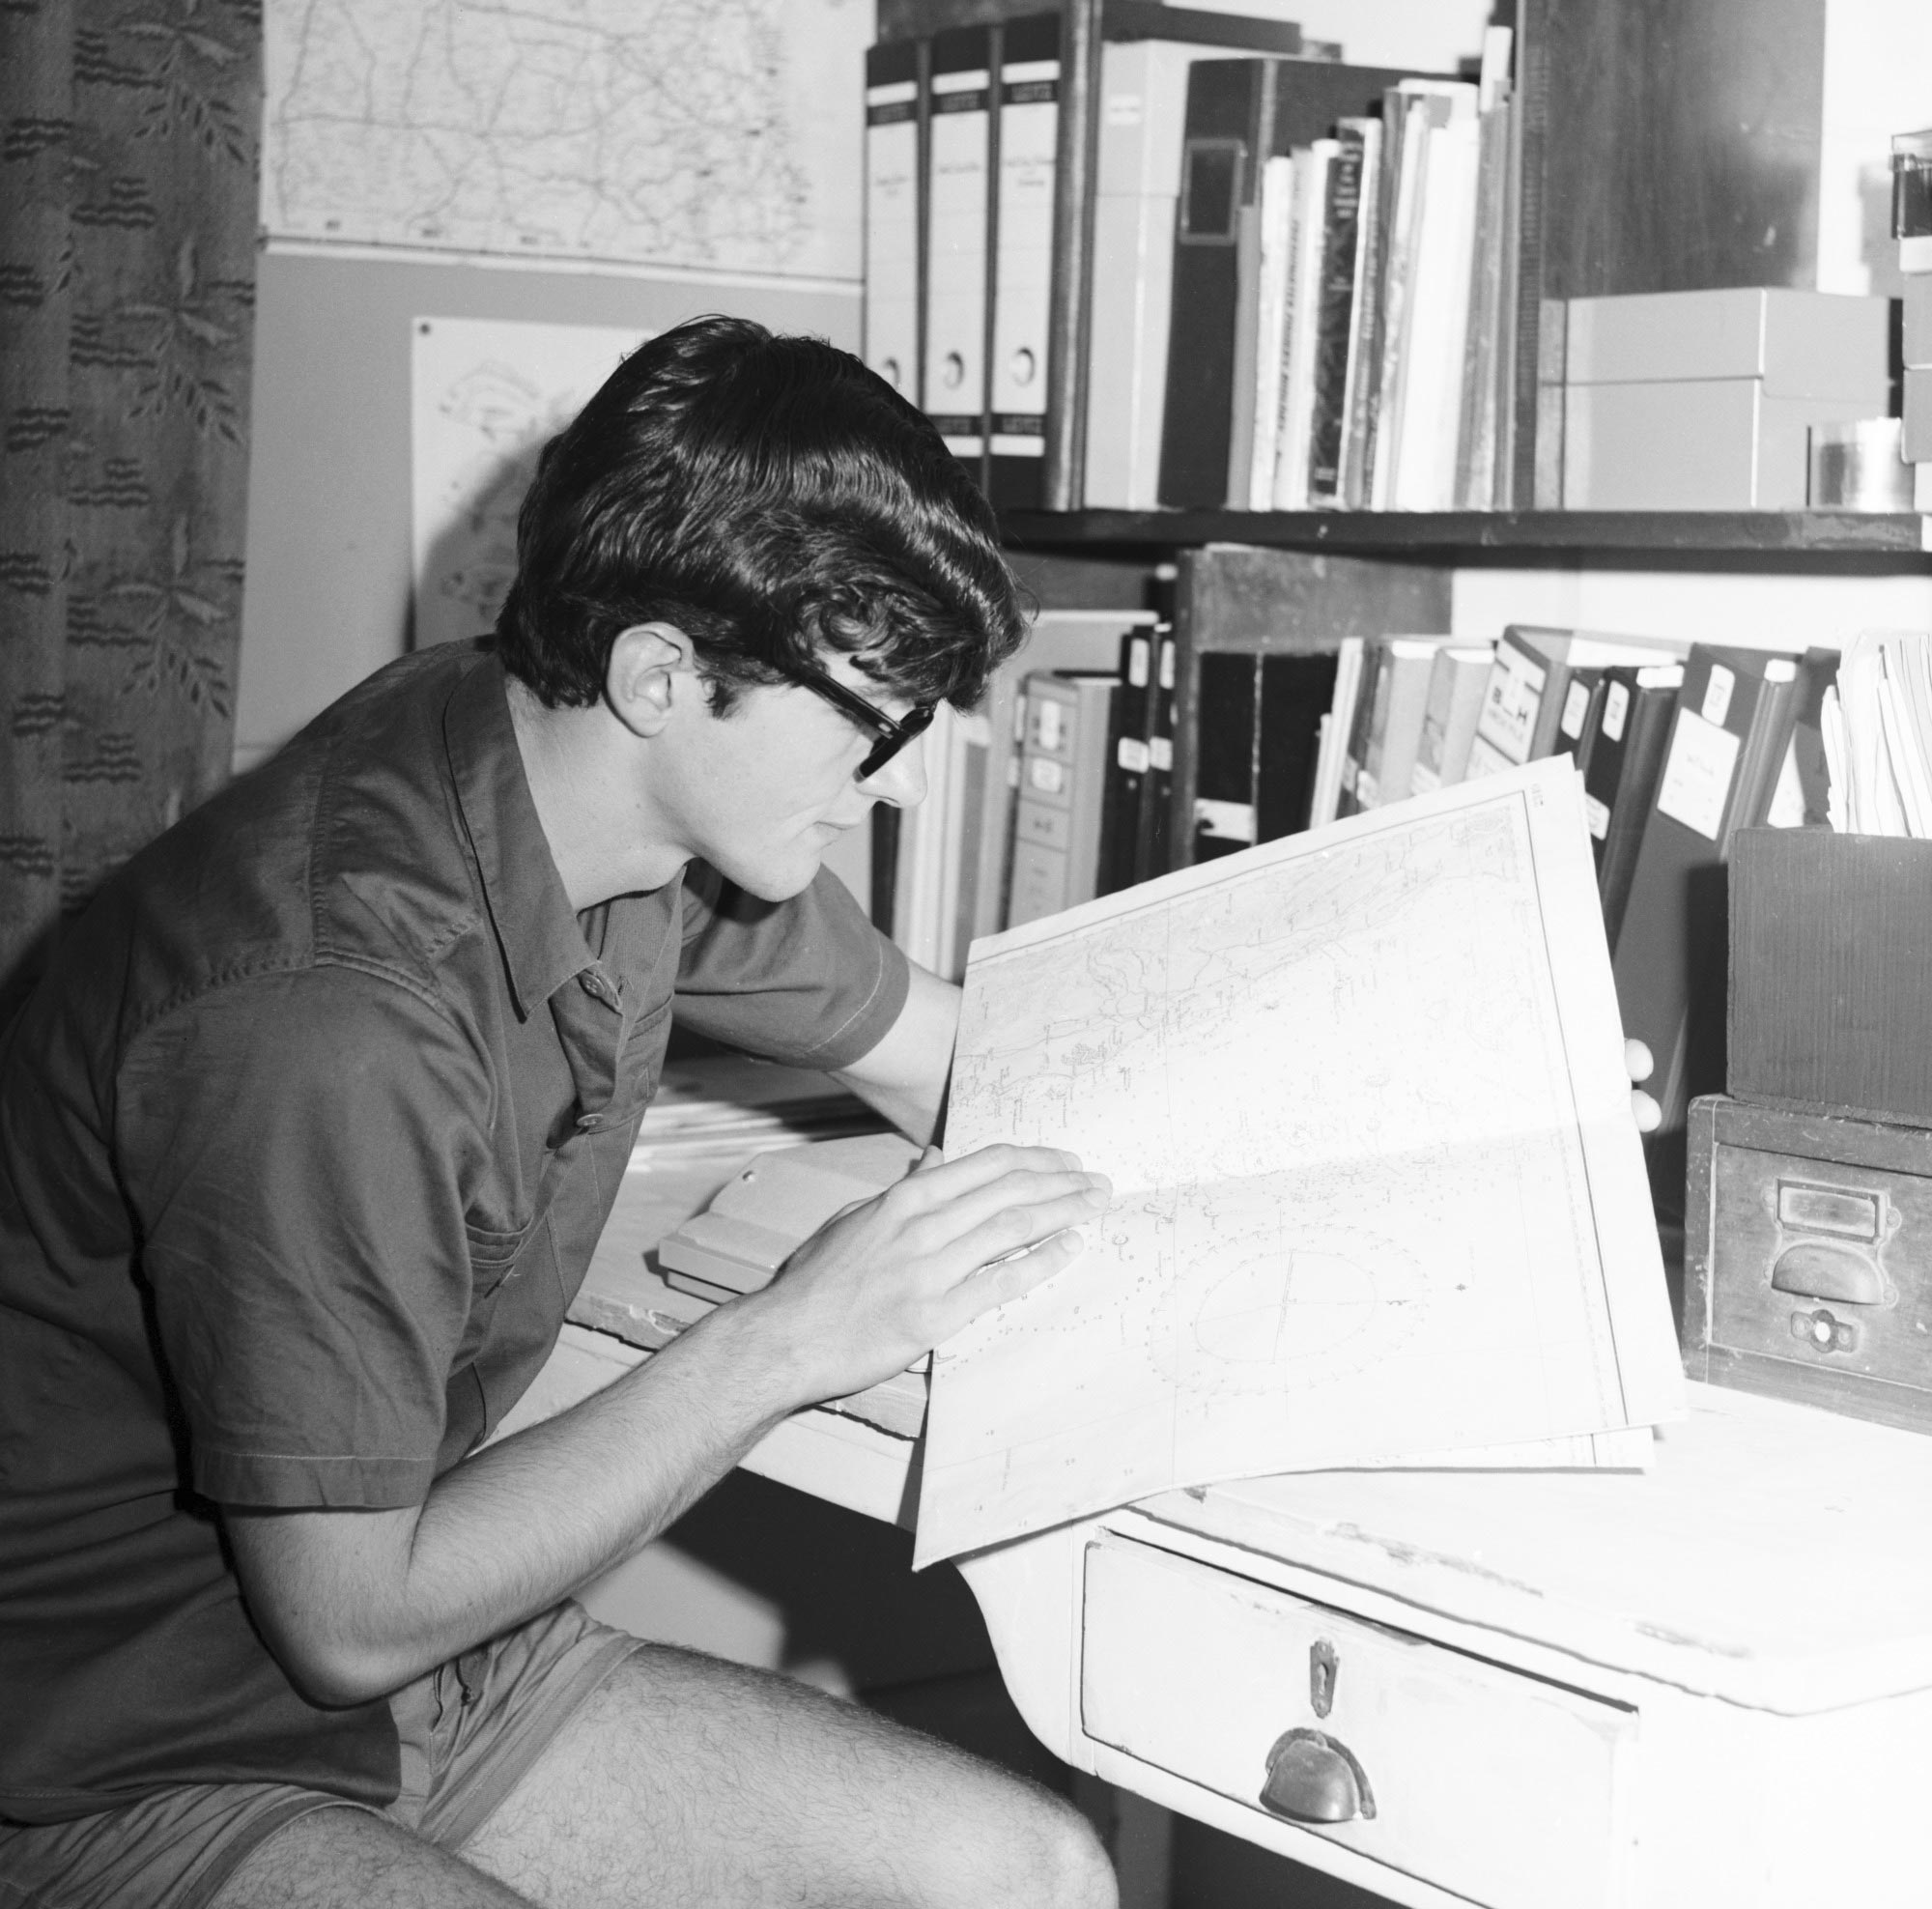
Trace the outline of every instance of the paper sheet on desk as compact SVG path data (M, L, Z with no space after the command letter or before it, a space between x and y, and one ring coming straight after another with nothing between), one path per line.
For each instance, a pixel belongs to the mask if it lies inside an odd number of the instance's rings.
M1458 787L1177 874L974 946L951 1092L948 1154L1004 1139L1069 1147L1115 1182L1116 1200L1071 1268L961 1333L935 1358L915 1560L923 1564L1174 1487L1280 1471L1416 1460L1422 1455L1616 1433L1682 1415L1683 1384L1629 1089L1577 777L1565 757Z

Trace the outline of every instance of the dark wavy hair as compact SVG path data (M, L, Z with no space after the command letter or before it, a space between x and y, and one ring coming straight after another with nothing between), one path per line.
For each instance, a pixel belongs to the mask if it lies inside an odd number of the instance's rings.
M782 681L828 647L856 655L865 672L908 700L972 706L994 667L1020 645L1026 625L1022 592L1002 556L991 509L927 419L855 357L816 338L776 335L749 321L712 316L690 321L649 341L626 358L568 427L547 444L518 520L518 572L497 622L495 644L506 668L550 706L589 706L603 695L612 641L625 627L661 619L692 639L715 711L728 711L740 686Z

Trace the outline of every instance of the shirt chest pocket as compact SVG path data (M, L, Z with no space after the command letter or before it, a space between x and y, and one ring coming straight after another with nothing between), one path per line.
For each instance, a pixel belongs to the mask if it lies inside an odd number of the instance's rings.
M491 1292L523 1268L534 1252L542 1248L547 1231L547 1205L541 1202L531 1219L520 1228L506 1229L466 1222L465 1235L474 1296L479 1297Z

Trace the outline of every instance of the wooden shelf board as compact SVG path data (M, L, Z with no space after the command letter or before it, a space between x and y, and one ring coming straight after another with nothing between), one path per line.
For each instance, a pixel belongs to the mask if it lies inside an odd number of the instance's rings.
M1932 519L1913 513L1765 512L1248 512L1220 509L1133 511L1105 509L1069 512L1009 511L1001 520L1009 542L1024 547L1123 545L1187 546L1217 542L1357 552L1511 552L1798 553L1815 555L1922 556L1932 550Z

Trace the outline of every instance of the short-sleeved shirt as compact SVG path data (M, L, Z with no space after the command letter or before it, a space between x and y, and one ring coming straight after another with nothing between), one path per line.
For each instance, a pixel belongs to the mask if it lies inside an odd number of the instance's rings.
M294 1690L248 1622L213 1507L396 1507L415 1503L499 1421L546 1358L587 1264L659 1074L670 1018L756 1054L827 1068L848 1065L879 1040L904 1005L907 969L830 874L784 903L754 902L696 863L665 888L572 913L523 773L499 663L482 650L448 646L391 665L329 710L268 765L228 788L131 861L63 940L58 964L0 1042L0 1815L39 1822L91 1812L167 1782L277 1780L383 1805L396 1793L398 1749L386 1703L320 1710Z

